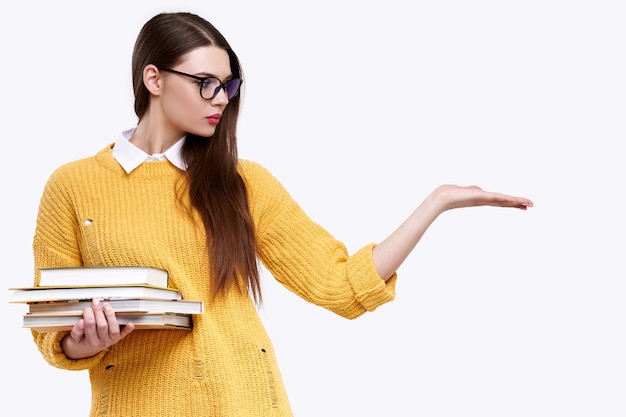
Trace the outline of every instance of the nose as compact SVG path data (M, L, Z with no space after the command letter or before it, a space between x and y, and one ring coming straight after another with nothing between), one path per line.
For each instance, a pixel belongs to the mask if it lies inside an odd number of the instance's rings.
M219 90L217 94L213 97L212 102L215 104L228 104L229 101L228 96L226 92L225 86L222 86Z

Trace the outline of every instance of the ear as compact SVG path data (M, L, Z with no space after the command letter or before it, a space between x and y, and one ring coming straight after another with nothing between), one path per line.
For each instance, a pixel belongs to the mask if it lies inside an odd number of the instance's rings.
M149 64L144 68L143 73L143 82L145 86L150 93L154 95L161 95L161 74L157 67L153 64Z

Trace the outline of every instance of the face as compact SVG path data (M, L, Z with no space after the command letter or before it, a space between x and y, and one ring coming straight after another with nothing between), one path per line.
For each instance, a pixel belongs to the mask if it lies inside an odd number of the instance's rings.
M201 97L200 92L200 81L183 75L164 71L160 71L161 83L161 93L159 97L160 109L165 130L170 131L173 136L180 137L187 133L208 137L212 136L229 101L224 89L220 89L216 96L208 100ZM182 61L170 69L200 77L216 77L224 83L232 78L228 53L224 50L216 47L201 47L190 52L182 57Z

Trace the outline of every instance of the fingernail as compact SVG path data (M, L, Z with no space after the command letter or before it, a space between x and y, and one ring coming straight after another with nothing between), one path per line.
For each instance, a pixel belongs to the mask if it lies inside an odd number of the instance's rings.
M93 305L98 305L100 304L100 300L96 298L94 298L93 301Z
M110 304L109 303L105 303L103 308L108 311L110 311L112 308Z

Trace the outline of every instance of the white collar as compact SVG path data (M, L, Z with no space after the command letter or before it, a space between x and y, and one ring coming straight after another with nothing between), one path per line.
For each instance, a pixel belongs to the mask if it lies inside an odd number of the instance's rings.
M159 154L149 155L129 141L137 128L132 128L122 132L111 151L112 155L128 174L143 163L149 161L155 161L165 159L169 160L173 165L182 170L186 170L186 167L182 160L181 149L184 143L185 137L183 137L163 153Z

